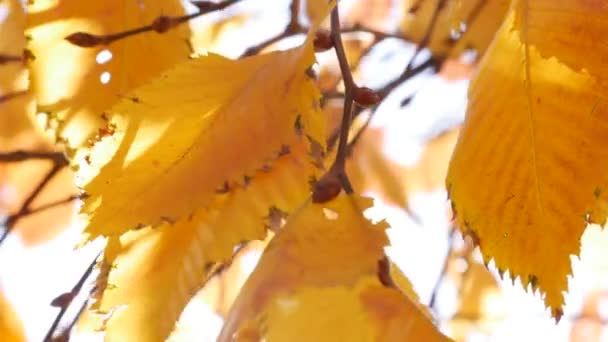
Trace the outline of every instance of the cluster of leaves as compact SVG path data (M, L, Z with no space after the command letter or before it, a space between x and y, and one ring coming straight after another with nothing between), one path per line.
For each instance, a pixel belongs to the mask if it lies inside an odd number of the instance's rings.
M459 228L480 247L486 262L494 259L498 268L545 294L544 301L558 320L561 315L571 256L578 254L580 238L587 222L604 223L607 214L604 142L608 137L605 119L603 49L592 44L606 33L606 9L596 1L515 0L465 1L451 0L405 1L406 13L400 33L386 33L357 26L341 27L337 3L323 0L306 1L308 28L299 23L299 0L291 4L291 19L283 32L233 59L210 53L190 58L196 34L184 23L193 18L230 7L240 1L193 2L198 10L188 15L179 0L113 1L37 0L27 4L27 18L18 0L3 0L9 16L0 25L0 80L1 142L9 146L18 133L31 128L33 115L41 112L45 130L51 132L75 172L83 201L80 213L87 217L85 243L102 237L106 242L92 304L82 319L105 331L107 340L152 341L168 339L188 300L248 241L264 239L270 231L277 232L231 309L219 340L373 340L447 340L437 329L407 282L383 252L388 242L385 223L371 224L361 213L371 206L370 200L355 193L348 176L347 158L359 135L350 135L352 119L364 110L359 105L375 105L411 76L438 61L472 48L484 55L478 75L471 86L469 109L446 180ZM418 43L415 55L400 76L376 91L356 85L340 34L358 31L372 33L375 42L394 36ZM323 78L314 76L315 51L335 49L340 72L330 89L341 83L341 123L337 126L322 109ZM303 43L288 50L260 53L270 44L299 33L305 36ZM51 152L38 155L55 163L47 178L52 178L68 161ZM434 56L416 66L416 55L428 47ZM404 198L387 179L393 201L403 205ZM8 225L32 210L27 200ZM3 160L20 161L20 153L6 153ZM320 28L325 20L331 21L330 32ZM360 171L374 180L376 170ZM111 60L96 60L111 50ZM383 166L381 157L372 164Z

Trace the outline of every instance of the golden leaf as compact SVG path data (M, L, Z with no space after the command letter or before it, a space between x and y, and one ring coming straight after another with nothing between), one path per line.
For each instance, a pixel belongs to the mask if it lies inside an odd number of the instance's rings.
M186 25L182 25L162 34L150 32L119 40L108 46L85 48L73 45L64 38L79 31L102 36L148 25L161 15L173 16L185 14L180 0L102 1L56 0L35 0L28 5L28 34L31 38L28 46L35 58L30 64L32 87L38 101L39 111L46 112L59 140L67 140L69 147L80 147L103 126L102 112L127 95L127 93L178 62L186 60L190 52L187 42L190 35Z
M311 39L301 46L287 51L275 52L234 61L213 54L186 62L132 93L111 110L115 133L96 144L90 159L92 168L82 162L79 176L85 179L96 173L101 164L108 162L84 189L91 196L85 202L82 212L90 214L90 222L86 232L92 236L119 234L137 226L156 225L164 221L177 221L210 204L218 189L237 184L246 184L253 174L273 161L283 148L308 139L322 142L324 137L324 119L318 106L319 92L305 71L315 62Z
M111 265L106 289L96 306L104 313L117 308L105 325L106 337L108 341L147 341L164 340L172 330L183 308L205 282L215 263L227 261L233 253L234 246L244 241L264 238L267 232L265 221L272 207L288 213L293 210L310 194L308 178L317 175L318 171L311 162L305 146L294 146L290 153L281 156L272 164L271 169L258 171L247 186L240 186L223 195L215 197L212 205L207 209L198 210L191 216L182 219L173 224L166 223L156 228L147 228L140 231L129 232L121 237L119 246L113 245L106 248L105 262Z
M536 48L541 56L547 58L555 56L563 63L575 71L583 71L596 78L599 83L606 89L608 77L604 55L608 54L608 47L597 42L603 40L608 33L608 26L606 22L608 18L608 10L604 1L533 0L516 0L512 5L515 11L515 26L519 28L521 40Z
M33 127L32 116L33 110L31 96L25 93L28 88L28 76L23 59L25 43L25 14L19 0L5 0L0 2L0 10L5 9L8 14L6 18L0 21L0 69L0 149L4 149L18 134Z
M456 57L464 50L468 48L475 48L481 55L490 43L508 8L509 0L470 0L466 1L460 0L405 0L406 14L402 23L401 27L406 37L414 42L419 43L423 41L429 32L427 45L435 54L442 55L449 54ZM439 5L443 2L443 7L438 10L434 26L433 19Z
M563 293L567 288L567 277L571 271L570 256L579 254L580 238L588 221L603 223L606 217L606 170L608 166L608 151L600 146L608 144L608 104L591 76L571 69L555 58L543 58L536 49L520 39L525 29L517 25L515 6L505 21L483 61L481 68L469 91L470 100L466 120L452 158L446 183L456 212L461 230L479 243L486 263L493 257L499 270L508 270L513 278L519 277L525 288L529 284L545 293L544 301L557 319L562 313ZM578 50L581 59L588 55L588 51Z
M218 341L244 341L265 339L269 341L398 341L423 338L428 341L448 340L436 330L432 323L412 302L410 298L394 287L386 287L378 280L379 263L384 257L383 247L388 243L384 223L372 224L363 217L361 210L370 206L371 200L342 194L333 201L321 205L310 202L289 217L286 225L269 244L256 268L244 286L230 313Z

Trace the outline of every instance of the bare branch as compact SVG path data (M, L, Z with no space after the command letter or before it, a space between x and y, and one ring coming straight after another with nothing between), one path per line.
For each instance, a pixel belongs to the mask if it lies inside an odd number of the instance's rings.
M31 205L38 196L50 182L68 163L63 154L59 154L56 152L31 152L18 151L9 153L0 154L0 162L15 162L33 159L47 159L53 161L53 166L48 172L42 180L24 201L17 213L10 215L5 223L5 229L0 236L0 246L6 238L14 228L17 222L22 218L34 212L48 209L49 205L46 205L47 208L32 209ZM50 204L52 206L59 204Z
M84 32L77 32L65 37L66 40L75 45L86 48L102 45L108 45L115 41L141 33L153 31L159 33L164 33L190 20L211 12L222 10L242 0L226 0L219 3L208 1L203 1L193 2L194 5L198 7L199 11L192 14L172 17L168 16L160 16L154 20L151 24L117 33L105 35L96 35Z
M301 26L299 22L299 16L300 0L292 0L290 7L290 19L288 23L285 27L283 31L277 35L266 40L254 46L248 48L241 56L241 58L258 54L259 52L272 45L286 38L290 37L294 35L306 33L308 29Z
M446 3L446 0L439 0L436 6L430 21L429 25L426 30L424 35L417 47L406 68L406 71L411 69L413 67L413 63L416 58L422 49L423 50L427 46L431 39L437 23L437 20Z
M339 64L342 77L344 81L344 99L343 114L339 134L338 148L334 162L326 174L321 177L319 181L315 184L312 198L314 202L320 203L328 201L336 197L342 188L348 195L354 192L351 184L345 171L345 163L347 155L347 146L349 131L352 120L352 113L353 103L357 97L375 98L377 95L367 88L359 88L354 81L346 55L341 37L341 30L338 3L331 12L331 36L336 54Z
M0 54L0 65L17 62L23 62L23 56L14 55Z
M15 151L6 153L0 153L0 162L20 162L35 159L39 159L50 160L56 164L60 164L65 163L67 166L67 160L62 152L58 152L36 151L27 151L19 150Z
M48 342L59 340L54 336L59 326L59 324L63 318L73 300L82 289L97 263L97 260L101 254L101 251L92 261L77 282L70 291L59 295L51 304L51 305L60 307L60 310L47 332L43 341ZM80 309L78 313L66 330L61 332L60 336L64 336L68 335L75 322L76 322L86 306L86 302Z

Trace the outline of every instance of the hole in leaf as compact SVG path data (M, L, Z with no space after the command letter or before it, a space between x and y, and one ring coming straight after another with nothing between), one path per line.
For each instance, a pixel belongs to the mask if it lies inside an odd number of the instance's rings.
M111 79L111 75L108 71L104 72L100 75L100 82L105 85L109 83Z
M339 215L335 210L328 208L323 208L323 213L328 220L334 220L338 219Z
M106 49L104 49L97 54L96 58L96 62L101 65L102 64L104 64L108 62L112 59L113 56L110 50Z

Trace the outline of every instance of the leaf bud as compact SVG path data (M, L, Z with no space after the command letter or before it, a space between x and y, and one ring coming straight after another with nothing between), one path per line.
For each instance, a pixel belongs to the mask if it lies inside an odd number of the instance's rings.
M355 102L359 105L363 107L369 107L375 105L380 102L381 98L376 92L369 88L365 87L356 87L353 91L353 98Z
M104 43L104 39L102 37L82 32L78 32L71 34L64 38L72 44L81 47L93 47Z
M314 185L313 190L312 199L313 203L324 203L336 198L341 191L342 187L341 183L338 177L324 177Z
M160 16L156 19L155 19L151 26L157 33L163 33L174 27L178 24L178 22L172 18L167 16Z
M331 38L330 33L326 30L321 29L316 32L316 35L313 44L315 52L323 52L333 48L333 41Z

